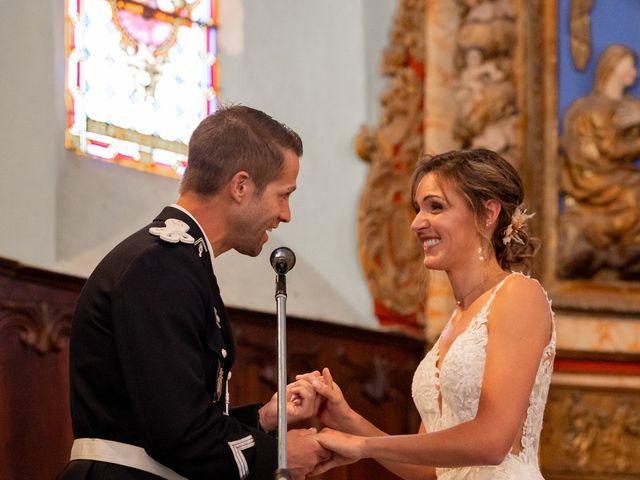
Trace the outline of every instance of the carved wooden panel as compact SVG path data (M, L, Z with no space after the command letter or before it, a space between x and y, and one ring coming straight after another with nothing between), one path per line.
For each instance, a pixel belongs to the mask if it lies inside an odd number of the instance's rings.
M541 461L547 480L592 479L621 479L628 480L640 478L640 389L593 389L576 386L562 386L556 385L551 388L542 436Z
M11 480L51 479L62 469L67 460L72 439L68 401L68 339L70 322L75 300L83 282L79 279L31 269L0 258L0 478Z

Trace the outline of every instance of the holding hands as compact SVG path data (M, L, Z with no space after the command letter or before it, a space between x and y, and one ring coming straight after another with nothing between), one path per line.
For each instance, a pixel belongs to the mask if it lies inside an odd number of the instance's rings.
M286 386L286 396L287 400L286 404L287 424L294 424L316 416L322 399L317 395L315 390L310 381L306 379L300 379ZM261 427L266 431L276 431L278 421L277 408L277 393L275 393L267 404L264 405L259 411L259 418Z
M314 427L307 429L295 429L287 431L287 457L288 469L294 480L305 479L307 475L314 475L319 465L323 465L331 460L332 454L321 445L317 440L317 431Z
M293 424L316 417L325 427L319 434L315 428L288 430L287 435L287 457L289 470L295 480L310 475L318 475L338 466L352 463L362 458L362 438L348 433L360 433L362 417L352 410L339 387L334 381L328 368L324 368L322 372L316 371L295 376L297 380L286 386L286 404L287 424ZM277 429L277 392L259 411L260 424L265 431L273 431Z
M322 447L316 439L317 431L314 427L306 429L292 429L287 432L287 457L288 469L294 479L303 479L313 471L318 465L322 464L331 458L331 453ZM286 386L286 416L288 425L295 424L316 416L318 412L322 399L316 392L308 378L297 380ZM278 410L277 393L275 393L268 402L259 411L259 418L260 426L266 431L276 431L278 426Z
M315 417L326 427L314 437L321 446L330 452L330 456L318 463L310 475L318 475L335 467L352 463L362 458L363 438L350 434L360 432L364 426L363 421L367 423L363 418L352 409L346 400L341 389L334 381L328 368L324 368L321 375L318 371L296 376L297 381L306 381L310 383L317 394L316 401L319 405Z
M307 381L312 387L317 395L318 410L316 416L321 423L327 427L343 430L357 414L353 411L347 402L339 386L334 382L331 374L328 368L324 368L322 374L317 371L296 376L297 381Z
M321 432L316 435L316 439L323 448L330 452L330 457L318 463L310 474L312 476L321 474L336 467L353 463L363 458L363 443L364 437L360 437L329 428L324 428Z

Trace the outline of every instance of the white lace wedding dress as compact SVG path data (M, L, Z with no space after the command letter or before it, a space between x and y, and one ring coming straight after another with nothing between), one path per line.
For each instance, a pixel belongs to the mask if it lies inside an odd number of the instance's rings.
M477 413L486 357L485 348L488 340L487 321L492 303L508 276L494 289L488 300L463 333L456 337L438 370L439 340L425 357L416 370L413 381L412 392L415 404L428 431L439 431L473 419ZM552 336L542 355L529 401L529 405L521 436L521 451L509 453L501 464L494 466L482 466L447 468L437 468L437 479L444 480L543 480L538 464L538 450L544 410L551 378L556 342L555 324L552 324ZM439 391L442 396L440 405Z

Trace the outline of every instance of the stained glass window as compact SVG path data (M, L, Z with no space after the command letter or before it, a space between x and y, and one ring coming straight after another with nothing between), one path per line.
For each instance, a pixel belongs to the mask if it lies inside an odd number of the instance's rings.
M218 103L217 81L216 0L66 0L66 91L67 125L65 145L78 153L170 176L180 177L186 165L187 142L192 132L202 118L216 110Z

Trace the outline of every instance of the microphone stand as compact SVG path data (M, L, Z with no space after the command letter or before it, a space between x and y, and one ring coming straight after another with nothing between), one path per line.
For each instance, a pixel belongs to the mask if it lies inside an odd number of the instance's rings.
M275 473L275 480L291 480L291 476L287 466L286 444L287 430L286 405L286 388L287 382L286 361L287 357L286 352L286 301L287 297L286 288L286 277L284 273L278 272L276 279L276 292L275 297L276 301L278 329L278 386L277 397L278 427L278 467Z

